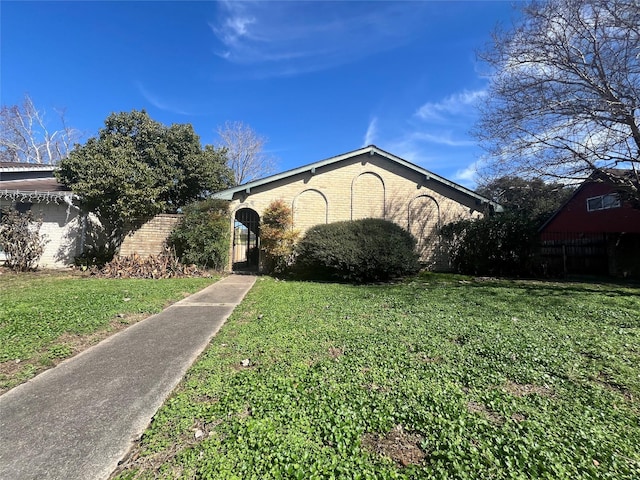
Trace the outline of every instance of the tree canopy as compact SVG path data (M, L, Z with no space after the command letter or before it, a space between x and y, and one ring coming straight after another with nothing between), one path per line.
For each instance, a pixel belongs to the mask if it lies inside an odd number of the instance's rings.
M563 181L581 181L595 173L613 183L633 197L639 198L640 142L640 3L634 0L554 0L528 3L523 6L521 20L510 29L496 31L491 47L480 56L489 64L491 82L475 133L490 155L484 172L494 176L510 174L546 177ZM631 170L632 174L623 176L612 174L611 169Z
M97 137L90 138L84 145L77 145L67 158L61 161L56 175L60 182L69 187L81 197L83 208L98 215L110 235L123 235L128 224L161 213L171 213L192 202L205 198L207 193L226 188L233 183L232 172L227 168L224 151L208 145L202 148L199 138L190 124L174 124L168 127L151 119L146 111L134 111L110 114Z
M507 212L512 212L525 217L534 223L542 223L566 201L575 190L561 183L545 182L540 178L528 179L515 176L503 176L484 183L477 188L477 192L502 205Z

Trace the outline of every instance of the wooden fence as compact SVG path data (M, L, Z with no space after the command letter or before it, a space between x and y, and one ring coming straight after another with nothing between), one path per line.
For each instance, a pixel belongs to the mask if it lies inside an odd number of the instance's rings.
M587 233L545 232L540 238L540 251L541 263L548 274L573 274L606 275L625 277L640 277L640 234L612 233Z

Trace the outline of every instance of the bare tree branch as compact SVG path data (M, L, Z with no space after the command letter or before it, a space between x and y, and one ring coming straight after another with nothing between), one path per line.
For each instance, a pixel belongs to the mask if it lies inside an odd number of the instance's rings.
M57 111L62 128L58 130L50 131L45 116L45 112L37 109L29 96L25 95L22 105L3 106L0 110L0 161L45 164L54 164L67 157L74 143L80 140L80 135L78 131L69 127L64 117L64 111Z
M491 48L479 55L491 66L491 83L475 133L489 154L483 176L496 177L507 174L533 175L566 180L582 180L596 173L638 196L638 169L640 165L640 3L636 0L554 0L529 3L522 7L522 20L508 31L495 31ZM611 173L612 168L631 170L634 174L622 176Z
M276 168L274 158L264 153L264 146L266 142L266 138L259 135L249 126L239 122L227 122L216 131L220 137L220 142L219 146L225 148L228 160L228 165L233 171L236 184L239 185L272 174Z

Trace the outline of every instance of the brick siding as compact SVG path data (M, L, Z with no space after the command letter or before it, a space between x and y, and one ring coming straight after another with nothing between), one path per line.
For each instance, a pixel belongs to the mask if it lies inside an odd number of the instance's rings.
M483 215L474 199L426 178L414 171L380 156L361 155L319 168L314 172L309 171L255 188L248 192L237 193L229 206L232 215L241 208L251 208L261 215L271 202L278 199L285 201L293 210L294 227L303 233L313 225L368 217L388 219L413 233L417 240L422 259L430 268L444 270L448 268L448 258L439 248L438 230L442 225L461 219L477 217Z

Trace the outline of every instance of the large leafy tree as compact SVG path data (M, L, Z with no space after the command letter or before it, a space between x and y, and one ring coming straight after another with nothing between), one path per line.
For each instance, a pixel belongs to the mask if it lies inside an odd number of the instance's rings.
M190 124L174 124L168 127L151 119L146 112L134 110L130 112L113 113L105 121L105 127L99 131L98 136L75 148L66 159L62 160L56 175L60 181L81 197L83 208L98 215L111 241L117 243L127 231L139 221L160 213L171 213L192 202L206 197L207 193L226 188L233 183L233 174L226 165L224 151L208 145L202 148L199 138Z
M640 154L640 3L636 0L553 0L528 3L523 6L521 19L511 29L496 32L491 46L482 56L491 67L491 82L477 130L478 136L490 154L487 170L495 176L510 174L534 175L557 179L564 182L584 180L594 174L612 182L631 197L640 198L639 184ZM615 175L612 168L628 170L628 175Z

